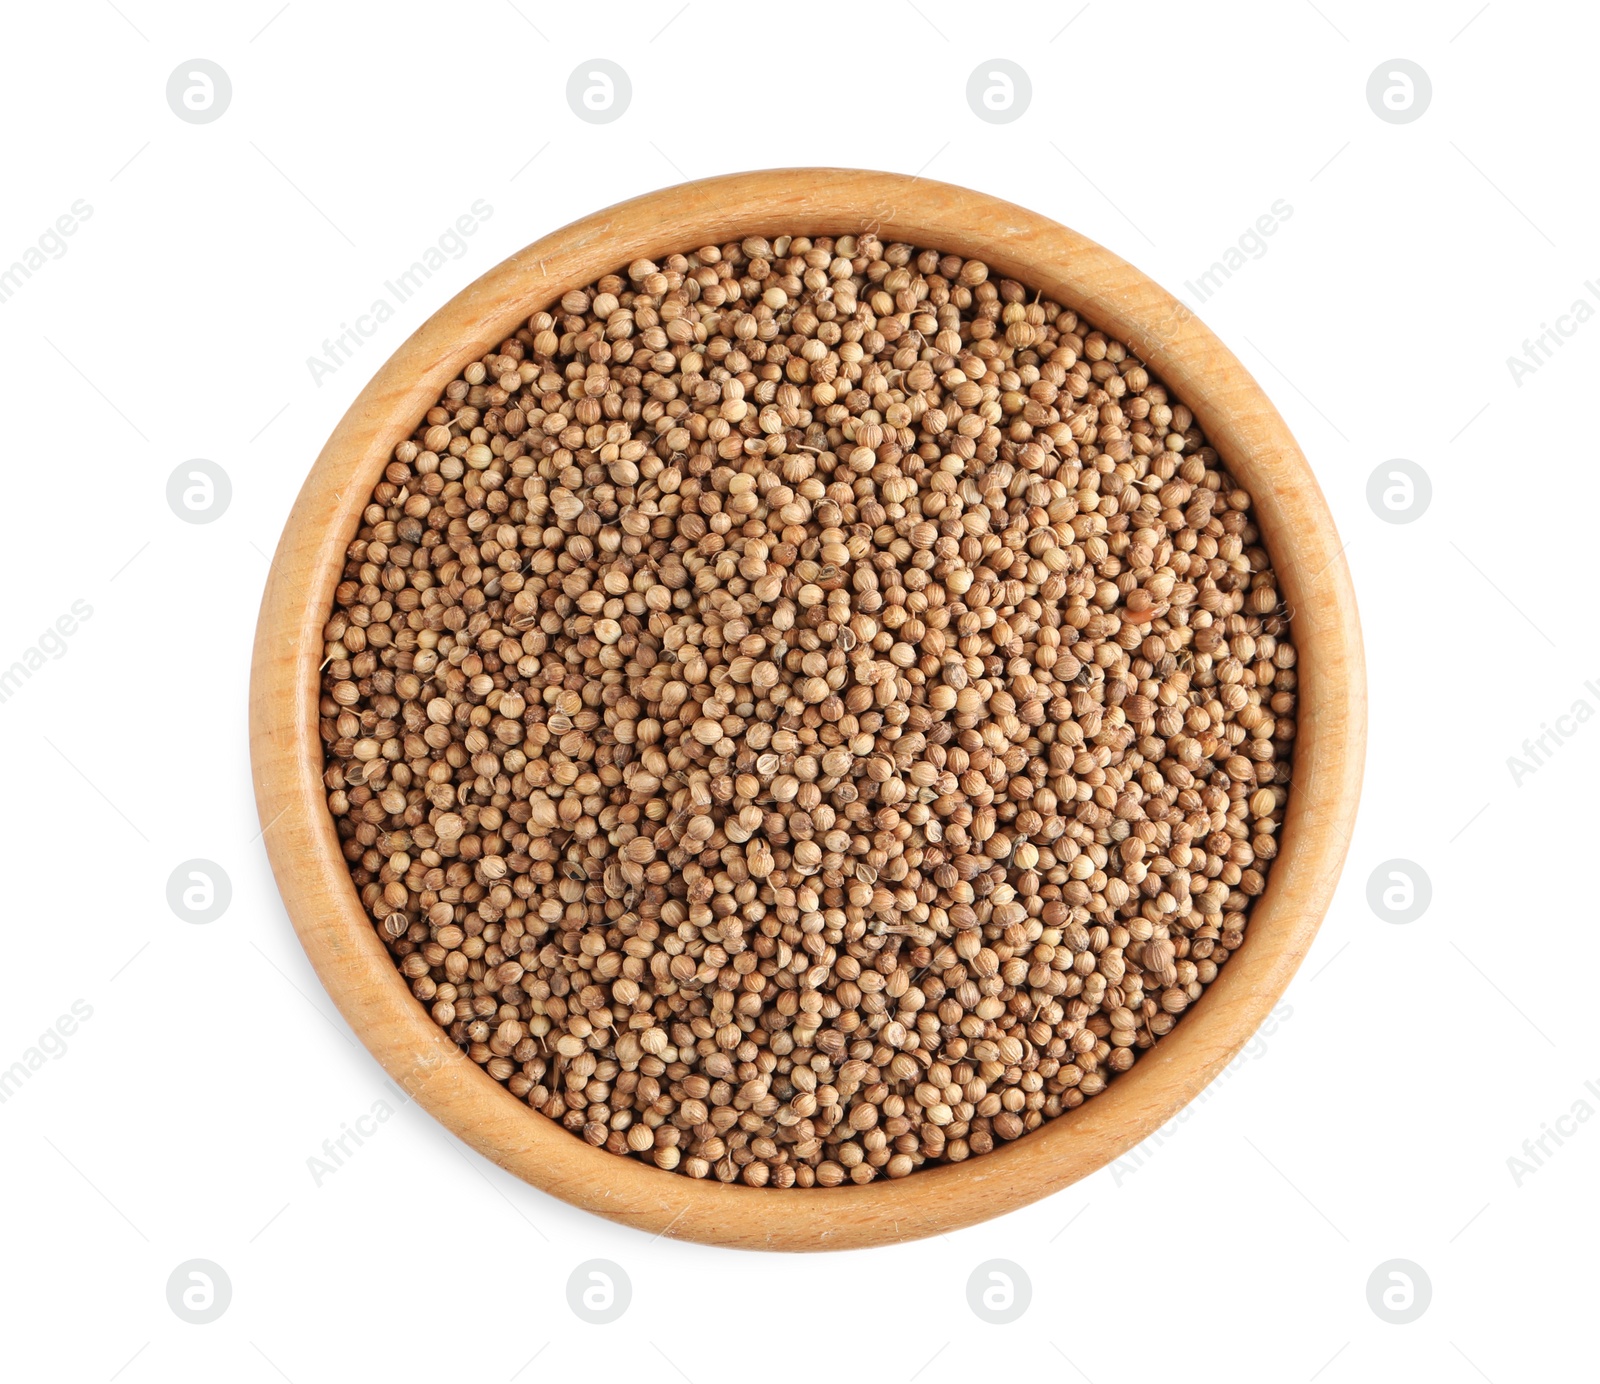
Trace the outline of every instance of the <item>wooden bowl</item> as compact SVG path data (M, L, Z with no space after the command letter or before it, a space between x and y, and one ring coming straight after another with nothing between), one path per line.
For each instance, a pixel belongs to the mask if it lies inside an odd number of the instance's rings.
M285 526L264 592L251 671L251 744L259 814L275 875L300 940L339 1011L388 1073L443 1125L508 1171L569 1202L652 1234L736 1247L796 1250L855 1248L948 1232L1029 1204L1101 1168L1168 1121L1224 1068L1275 1005L1310 945L1337 884L1358 801L1365 736L1364 666L1356 607L1339 537L1313 475L1284 422L1244 367L1181 303L1111 252L1039 215L974 191L905 176L853 170L787 169L732 175L661 190L590 215L530 245L463 290L402 345L357 397L316 460ZM780 1190L693 1180L594 1148L514 1097L458 1049L411 993L358 901L325 800L318 714L321 631L364 507L391 454L457 373L561 296L635 260L756 235L862 233L973 257L1063 304L1129 345L1190 409L1229 469L1251 493L1293 620L1301 695L1293 779L1280 853L1251 916L1246 941L1179 1025L1096 1098L989 1154L862 1186Z

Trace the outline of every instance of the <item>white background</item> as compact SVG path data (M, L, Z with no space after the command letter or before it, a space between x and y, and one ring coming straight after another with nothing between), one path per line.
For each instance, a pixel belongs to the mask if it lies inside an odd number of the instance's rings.
M1595 722L1517 786L1506 758L1580 697L1600 709L1592 598L1595 439L1588 418L1600 323L1582 325L1551 361L1516 384L1506 360L1600 279L1591 148L1599 24L1591 6L1322 1L1222 6L957 4L605 6L205 4L78 0L9 13L0 267L82 198L93 215L0 309L5 496L0 668L82 599L94 614L1 708L7 854L0 1068L81 999L94 1014L0 1109L5 1214L0 1347L16 1379L210 1381L571 1377L621 1367L657 1378L970 1378L1524 1381L1592 1371L1592 1268L1600 1121L1584 1124L1518 1185L1506 1161L1600 1084L1592 1018ZM427 313L510 252L580 214L683 178L790 163L914 171L1016 200L1089 234L1180 293L1279 198L1293 216L1198 312L1263 383L1303 443L1347 541L1368 644L1372 719L1367 786L1344 883L1274 1031L1136 1168L1108 1169L1032 1208L929 1243L830 1256L755 1256L648 1238L571 1209L503 1174L406 1106L319 1188L306 1161L387 1093L380 1071L337 1017L298 948L268 870L252 800L244 723L250 642L268 555L313 456L358 388ZM305 362L480 197L494 214L445 270L320 387ZM1033 79L1032 107L1014 124L985 124L966 105L967 76L986 55L1020 61ZM583 124L565 104L567 74L598 55L632 75L633 105L615 124ZM192 856L217 861L232 879L232 906L209 926L181 922L165 902L168 874ZM566 1304L567 1275L590 1258L614 1260L632 1280L632 1307L609 1327L580 1322ZM214 124L182 123L164 99L169 73L199 55L231 75L232 105ZM172 469L197 456L225 468L233 502L217 523L179 523L164 498ZM1033 1307L1010 1326L986 1325L967 1308L967 1276L999 1257L1032 1279ZM1434 89L1422 119L1390 125L1368 109L1368 74L1395 56L1421 63ZM1382 523L1365 499L1369 474L1397 456L1425 468L1434 499L1417 523ZM222 1265L234 1295L219 1321L197 1327L168 1309L167 1276L191 1257ZM1424 917L1396 927L1368 908L1367 876L1392 857L1421 864L1434 890ZM1434 1295L1420 1320L1397 1327L1368 1308L1367 1277L1392 1257L1421 1265Z

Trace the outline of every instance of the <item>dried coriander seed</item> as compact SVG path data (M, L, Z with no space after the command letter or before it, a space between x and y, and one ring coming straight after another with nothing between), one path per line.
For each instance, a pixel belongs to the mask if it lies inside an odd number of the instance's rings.
M1295 647L1249 496L1227 473L1185 407L1120 343L979 261L864 236L765 236L634 263L562 298L461 373L401 444L374 489L326 623L321 720L329 804L361 902L419 1002L490 1077L588 1143L689 1177L776 1187L857 1185L983 1154L1096 1095L1173 1027L1239 945L1278 848L1296 723Z

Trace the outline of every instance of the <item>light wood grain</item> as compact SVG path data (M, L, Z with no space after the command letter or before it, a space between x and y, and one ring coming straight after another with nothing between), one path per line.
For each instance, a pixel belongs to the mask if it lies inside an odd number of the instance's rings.
M804 1250L859 1247L946 1232L1026 1205L1107 1164L1170 1119L1224 1068L1275 1005L1310 945L1340 874L1359 794L1365 735L1364 665L1355 601L1334 523L1309 467L1283 421L1244 367L1183 305L1110 251L1032 212L966 189L897 175L833 169L787 169L735 175L664 190L588 216L530 245L465 289L405 342L356 399L315 462L288 520L271 567L259 617L251 685L251 743L259 814L279 888L302 944L339 1011L390 1075L442 1124L505 1169L558 1197L646 1232L741 1248ZM695 1181L593 1148L519 1101L460 1052L411 994L359 904L325 803L317 712L321 632L360 513L393 449L465 365L513 333L533 311L631 261L764 233L845 234L865 231L973 257L1057 300L1130 345L1190 408L1229 468L1250 491L1293 619L1301 697L1292 786L1280 855L1252 915L1246 942L1176 1029L1092 1101L986 1156L856 1188L775 1190Z

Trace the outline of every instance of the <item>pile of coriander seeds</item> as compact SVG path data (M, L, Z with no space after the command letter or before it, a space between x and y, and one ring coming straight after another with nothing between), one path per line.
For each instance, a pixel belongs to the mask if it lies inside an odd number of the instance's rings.
M695 1178L777 1187L858 1184L984 1154L1094 1097L1173 1027L1239 945L1275 854L1288 792L1297 680L1287 614L1250 505L1183 407L1120 342L977 261L862 236L756 238L632 264L557 302L462 372L392 456L367 505L328 619L320 710L328 801L359 897L420 1004L491 1078L589 1144Z

